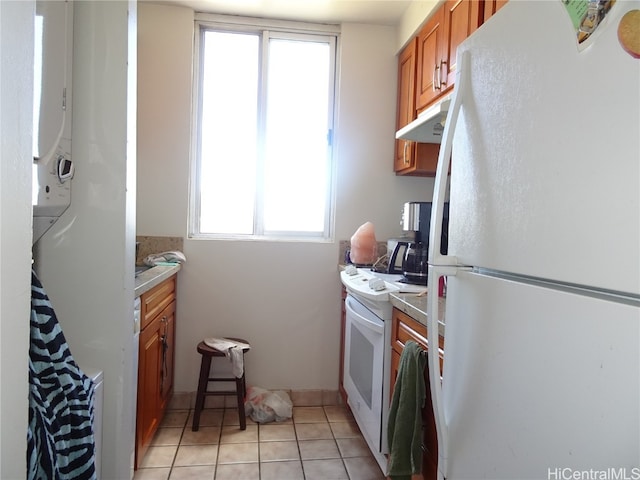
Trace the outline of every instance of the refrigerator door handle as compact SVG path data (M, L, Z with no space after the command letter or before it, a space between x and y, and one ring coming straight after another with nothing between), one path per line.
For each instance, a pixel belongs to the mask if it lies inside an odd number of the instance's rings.
M443 133L438 159L433 196L429 238L429 253L428 262L432 265L456 265L458 259L454 256L441 254L441 237L444 206L448 174L451 160L452 144L459 113L466 92L468 74L466 74L469 60L469 52L465 51L460 53L457 60L459 67L456 72L455 86Z
M428 353L429 386L431 392L432 406L436 425L438 449L438 480L446 478L447 474L448 442L448 428L444 415L442 386L439 353L439 330L438 326L440 313L439 308L439 295L428 295L427 302L427 338L429 346ZM437 285L440 277L445 276L455 275L458 269L450 266L438 266L428 265L428 285Z

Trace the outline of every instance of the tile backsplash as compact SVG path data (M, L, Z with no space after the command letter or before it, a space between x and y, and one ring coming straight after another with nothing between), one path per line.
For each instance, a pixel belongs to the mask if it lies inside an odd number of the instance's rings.
M136 257L136 265L141 265L145 257L149 255L173 250L177 250L183 252L183 237L144 236L137 236L136 239L140 244Z

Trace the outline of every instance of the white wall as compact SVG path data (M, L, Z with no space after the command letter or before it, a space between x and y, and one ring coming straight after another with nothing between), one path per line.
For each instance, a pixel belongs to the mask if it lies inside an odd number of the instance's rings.
M140 3L138 19L138 136L137 235L170 235L183 236L187 225L188 191L188 171L191 113L191 90L193 35L193 11L187 8Z
M395 28L354 24L343 24L341 38L340 93L338 119L336 225L336 236L338 240L349 239L359 225L370 220L375 226L376 238L382 241L401 234L400 219L403 203L407 201L428 201L432 198L433 178L397 177L393 172L394 145L396 114L397 59L394 41Z
M104 403L102 479L129 479L134 418L133 325L135 224L135 174L136 42L136 1L74 1L73 134L72 158L75 164L75 174L72 185L72 204L60 219L38 242L35 249L37 272L51 300L73 355L80 367L93 367L104 371Z
M418 33L421 27L437 6L442 3L442 0L413 0L402 17L398 27L397 46L398 53L410 39Z
M31 248L31 196L33 65L33 19L35 5L33 1L17 2L0 2L0 131L2 136L0 147L0 376L0 478L10 480L24 478L26 470L26 435L28 419L28 359L29 337Z
M195 347L204 336L229 335L245 337L253 346L246 359L248 383L268 388L317 389L338 389L340 286L338 274L338 239L349 239L358 226L368 220L374 223L378 239L382 240L399 234L400 211L404 201L431 199L432 179L395 177L392 169L395 125L397 31L389 27L348 24L342 26L341 57L336 142L337 180L336 241L325 243L185 240L186 265L179 274L177 316L176 391L192 391L196 389L199 360ZM139 12L138 186L137 233L143 235L187 236L187 222L190 143L191 69L193 13L185 7L140 4Z

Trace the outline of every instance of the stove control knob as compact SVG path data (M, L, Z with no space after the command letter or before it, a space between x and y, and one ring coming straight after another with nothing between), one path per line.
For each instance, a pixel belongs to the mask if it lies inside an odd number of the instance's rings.
M385 281L379 278L371 278L369 281L369 286L372 290L377 291L381 291L385 289L386 287Z
M352 276L357 274L357 268L353 265L347 265L345 268L345 273L348 275Z

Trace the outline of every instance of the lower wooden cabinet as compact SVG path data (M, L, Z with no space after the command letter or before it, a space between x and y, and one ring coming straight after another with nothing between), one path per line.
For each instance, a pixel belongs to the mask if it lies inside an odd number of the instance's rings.
M393 310L391 344L391 396L394 388L402 352L407 341L412 340L419 344L424 350L428 351L427 327L395 307ZM437 465L438 451L436 426L432 406L428 369L425 367L424 378L426 387L426 394L425 405L422 412L424 434L423 439L423 450L422 475L413 475L412 480L424 479L429 480L437 478ZM444 349L444 337L439 337L440 362L442 366Z
M175 301L162 312L161 323L161 350L160 355L161 359L160 370L160 411L165 412L173 392L175 349Z
M173 276L141 296L141 329L139 341L136 431L135 468L139 467L163 417L173 392L175 338L176 278Z
M345 299L347 294L346 289L342 286L341 305L341 330L340 349L339 382L339 392L343 401L346 406L347 404L347 394L344 388L344 362L345 340L346 315L345 304Z

